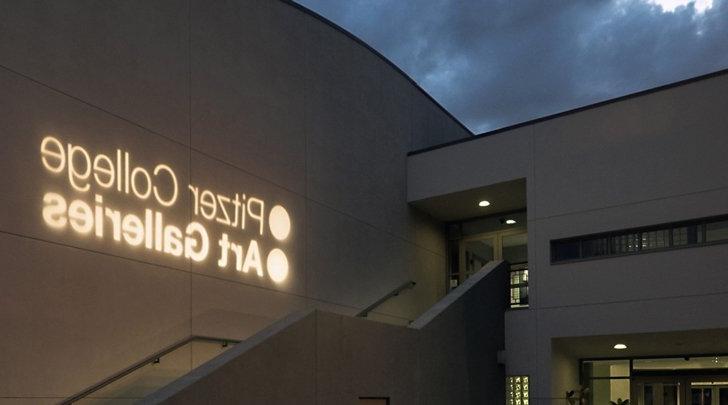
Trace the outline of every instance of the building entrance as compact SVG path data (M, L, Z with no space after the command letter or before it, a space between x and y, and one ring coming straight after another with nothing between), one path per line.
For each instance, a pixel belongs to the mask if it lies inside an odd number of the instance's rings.
M631 398L633 398L632 405L728 405L728 376L717 377L693 376L689 377L674 376L670 377L633 377Z
M725 381L713 381L709 382L697 381L691 383L689 398L691 402L687 402L693 405L728 405L728 377Z
M656 357L586 360L581 360L581 383L588 388L588 404L601 405L619 404L629 398L629 405L728 405L728 356L724 355L686 355L681 357Z
M448 288L452 290L478 271L487 263L493 260L504 260L510 263L509 276L509 308L528 308L528 282L529 278L528 269L527 232L525 228L514 228L508 230L476 234L465 237L457 242L457 250L453 249L450 254L458 260L451 260Z
M681 400L684 395L684 386L679 379L667 378L634 377L631 385L632 389L631 397L632 399L632 404L647 405L684 405L686 400Z
M456 288L478 271L487 263L494 260L504 260L510 264L509 275L509 308L528 308L529 304L528 285L529 281L527 218L526 210L517 212L503 213L470 219L465 221L453 222L447 225L448 245L448 266L447 291Z

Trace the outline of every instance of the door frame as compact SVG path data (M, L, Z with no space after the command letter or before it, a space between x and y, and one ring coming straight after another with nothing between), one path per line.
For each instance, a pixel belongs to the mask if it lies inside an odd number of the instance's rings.
M465 243L468 242L489 239L493 239L493 260L502 260L502 241L503 237L512 236L522 234L527 234L527 228L522 226L513 228L470 235L462 238L458 241L458 262L460 271L459 272L459 284L465 280L464 277L466 272L464 271L465 265Z
M684 373L688 370L681 370L684 372L671 375L639 375L630 377L630 398L636 398L641 395L640 391L636 385L640 383L652 383L656 384L673 383L677 383L679 387L679 400L680 405L695 405L690 402L691 384L697 382L722 380L723 381L728 381L728 375L705 374L693 373ZM661 405L659 402L654 405Z
M638 404L635 400L637 398L643 398L644 392L637 385L641 383L643 388L645 384L658 384L659 387L664 388L664 384L674 384L678 386L678 404L683 405L687 404L687 390L685 387L689 385L689 383L686 384L686 377L678 376L635 376L630 378L630 403ZM655 405L663 405L661 396L658 395L658 401L653 404ZM638 403L644 405L644 401Z

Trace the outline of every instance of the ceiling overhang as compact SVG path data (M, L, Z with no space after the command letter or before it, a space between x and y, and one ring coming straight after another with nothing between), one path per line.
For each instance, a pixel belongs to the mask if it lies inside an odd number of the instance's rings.
M410 203L422 211L441 221L449 222L518 211L526 209L526 178L493 184L481 187L449 194L432 197ZM478 203L484 200L491 204L486 207L481 207Z

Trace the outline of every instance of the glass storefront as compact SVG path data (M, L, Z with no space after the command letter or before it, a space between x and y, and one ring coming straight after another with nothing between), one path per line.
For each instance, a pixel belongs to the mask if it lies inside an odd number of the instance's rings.
M629 399L628 405L728 405L728 356L722 355L706 356L695 356L629 359L581 360L581 381L588 389L588 404L618 404Z
M626 400L630 398L630 360L595 360L595 361L582 361L582 377L589 389L589 395L591 398L590 404L610 404L610 401L615 403Z

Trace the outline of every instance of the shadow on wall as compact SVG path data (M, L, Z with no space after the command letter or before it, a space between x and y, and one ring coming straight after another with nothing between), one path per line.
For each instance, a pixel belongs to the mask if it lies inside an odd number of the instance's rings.
M475 275L445 297L407 328L314 310L292 314L145 399L142 403L151 404L163 403L172 404L209 403L233 404L244 403L285 404L357 404L360 397L388 398L396 404L460 404L504 403L505 368L497 363L497 352L504 349L504 315L506 304L507 265L501 261L489 263Z

